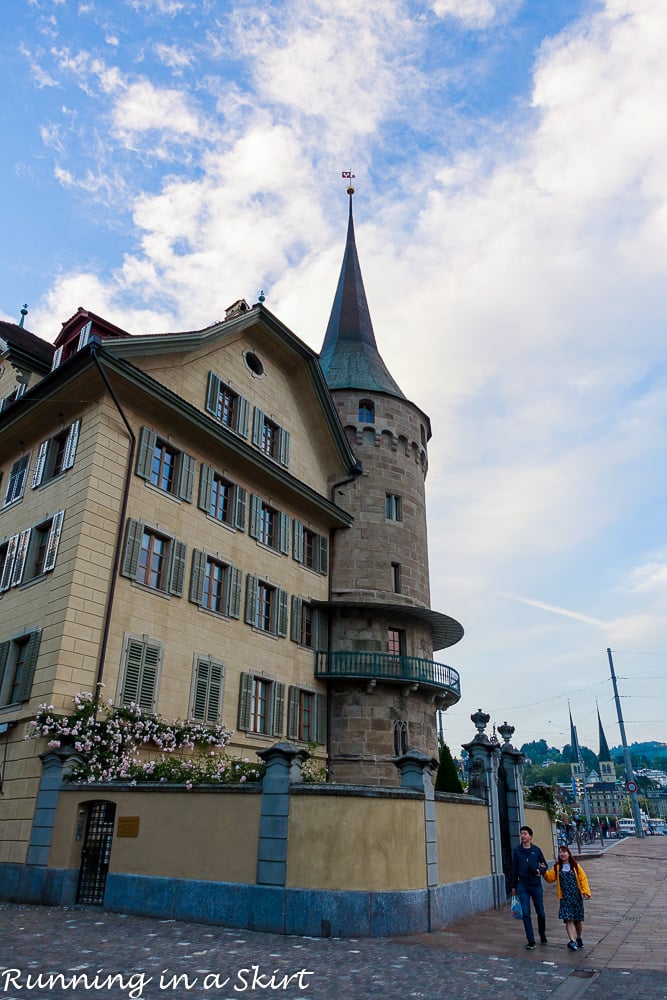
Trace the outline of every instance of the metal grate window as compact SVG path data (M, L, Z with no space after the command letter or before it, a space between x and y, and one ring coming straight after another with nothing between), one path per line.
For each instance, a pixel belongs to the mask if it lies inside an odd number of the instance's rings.
M82 853L77 896L77 903L102 906L111 852L116 805L108 801L98 801L89 804L85 838Z

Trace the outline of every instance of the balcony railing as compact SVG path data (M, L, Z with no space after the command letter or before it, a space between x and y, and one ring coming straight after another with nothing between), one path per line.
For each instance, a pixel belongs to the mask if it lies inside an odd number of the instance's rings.
M458 672L450 666L438 663L427 659L374 652L317 651L315 675L320 678L358 678L394 681L398 683L418 684L450 692L460 698L460 678Z

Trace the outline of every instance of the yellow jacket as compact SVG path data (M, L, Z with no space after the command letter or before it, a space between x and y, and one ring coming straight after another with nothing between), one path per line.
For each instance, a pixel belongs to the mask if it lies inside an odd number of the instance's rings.
M586 875L581 865L572 866L576 876L579 891L582 895L590 898L591 893ZM546 871L543 874L544 880L550 883L556 882L557 896L559 900L562 898L562 893L559 876L560 870L560 863L557 861L553 868Z

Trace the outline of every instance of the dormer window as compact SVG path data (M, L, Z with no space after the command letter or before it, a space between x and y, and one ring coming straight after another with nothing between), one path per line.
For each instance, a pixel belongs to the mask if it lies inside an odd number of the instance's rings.
M66 343L61 345L54 353L52 363L52 371L54 370L89 343L92 332L92 321L88 321L80 330L77 336L76 334Z
M374 423L375 417L375 408L373 402L369 400L360 400L358 412L358 422L370 424Z

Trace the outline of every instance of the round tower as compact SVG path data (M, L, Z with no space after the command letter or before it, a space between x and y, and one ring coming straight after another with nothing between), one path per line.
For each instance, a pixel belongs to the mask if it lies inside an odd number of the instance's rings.
M433 660L433 653L459 641L464 630L453 618L430 609L425 488L430 421L420 408L406 398L379 355L364 289L355 242L352 208L353 188L347 189L350 199L347 239L341 272L320 358L331 395L361 469L353 481L334 486L334 501L355 516L352 527L336 533L330 565L329 648L318 654L317 675L329 681L329 757L333 781L381 785L398 783L398 774L392 760L413 746L432 756L437 756L437 712L460 700L459 676L455 670Z

